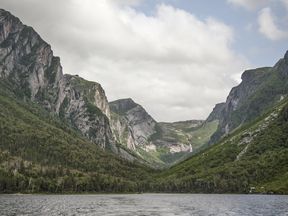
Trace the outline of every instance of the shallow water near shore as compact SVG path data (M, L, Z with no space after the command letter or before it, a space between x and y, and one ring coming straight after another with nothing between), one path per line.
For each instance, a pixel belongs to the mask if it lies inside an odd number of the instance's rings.
M124 195L0 195L0 212L2 216L23 215L48 215L64 215L70 216L74 215L125 216L168 216L181 215L185 216L191 215L195 216L220 215L238 216L249 215L288 216L288 196L266 195L228 195L206 194L126 194Z

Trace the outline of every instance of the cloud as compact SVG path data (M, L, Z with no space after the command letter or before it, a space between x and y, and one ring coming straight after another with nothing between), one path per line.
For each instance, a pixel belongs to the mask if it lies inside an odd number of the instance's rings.
M288 0L281 0L282 3L285 7L288 12Z
M255 10L261 8L262 8L270 3L273 0L227 0L228 3L238 6L242 7L248 10Z
M110 0L112 3L124 6L135 6L139 5L142 1L143 0Z
M284 31L279 28L277 24L277 19L272 13L270 7L272 3L278 3L278 6L285 7L288 12L288 0L279 0L275 1L271 0L227 0L228 3L245 8L245 9L254 11L255 10L260 10L258 17L259 32L265 36L267 38L274 41L278 40L287 39L288 37L288 31ZM249 23L246 27L246 31L247 30L251 29L252 25L250 24Z
M263 8L259 13L258 20L259 28L259 32L261 33L266 37L271 40L275 40L288 39L288 31L284 31L282 30L277 26L275 21L276 19L273 15L270 8Z
M224 101L231 87L236 84L234 77L247 66L245 59L234 52L231 46L234 38L233 29L225 24L213 18L200 19L194 15L166 4L160 4L155 9L155 13L149 16L135 9L130 5L141 2L130 0L121 0L121 5L114 0L87 0L83 1L75 0L58 1L54 0L47 1L29 0L2 0L1 3L4 8L10 10L27 24L32 25L52 47L57 55L61 56L61 60L65 73L79 74L87 79L96 81L102 84L110 100L129 97L144 106L151 115L160 121L170 121L206 118L216 103Z

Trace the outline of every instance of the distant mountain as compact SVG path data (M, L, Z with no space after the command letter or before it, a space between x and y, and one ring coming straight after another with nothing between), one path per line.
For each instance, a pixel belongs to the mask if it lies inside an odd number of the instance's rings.
M269 193L288 194L288 188L288 104L287 99L284 99L260 117L244 127L237 129L216 144L167 170L159 174L154 180L153 186L154 191L203 193Z
M147 112L142 106L136 103L132 99L121 99L109 103L111 112L111 125L113 133L117 141L131 150L135 152L145 160L155 165L169 165L175 163L180 160L189 155L195 150L196 150L208 143L210 137L216 130L218 121L211 121L204 124L204 121L196 120L170 123L156 122Z
M160 191L173 192L230 193L288 193L288 101L287 97L288 87L288 51L283 58L279 60L275 66L245 71L242 75L242 83L232 89L225 103L217 104L205 122L217 120L219 121L218 129L212 137L210 142L215 144L205 149L188 159L161 173L153 186Z
M111 125L115 135L120 143L125 143L129 149L135 150L137 145L138 146L147 144L149 137L156 132L155 128L156 122L146 111L143 107L136 103L131 99L123 99L115 101L109 103L112 114L112 120Z
M242 82L237 86L233 88L229 94L225 103L217 104L215 108L208 118L208 120L215 119L219 119L219 125L216 133L211 137L211 143L217 142L223 135L231 133L235 129L246 123L250 122L262 115L265 111L273 106L287 95L288 91L288 52L286 52L285 56L276 63L274 67L267 67L249 70L245 71L242 75Z

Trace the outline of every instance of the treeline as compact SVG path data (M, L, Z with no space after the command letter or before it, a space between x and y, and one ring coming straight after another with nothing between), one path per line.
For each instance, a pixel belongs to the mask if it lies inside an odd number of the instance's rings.
M150 175L150 168L140 164L129 162L101 149L96 145L83 138L76 132L66 126L58 122L56 118L48 114L33 104L28 105L0 92L0 192L51 192L55 193L70 192L129 192L138 190L138 183L135 183L140 179L147 179Z
M154 191L171 192L216 193L247 193L251 192L266 193L288 194L288 104L283 107L275 107L274 111L243 130L239 130L227 137L219 143L189 159L163 172L158 175L156 185L151 184ZM280 113L276 117L275 113Z
M265 120L270 114L244 128L237 131L224 139L219 143L174 166L168 170L156 171L136 163L131 163L99 149L96 145L78 136L76 132L62 125L54 124L53 116L49 120L41 115L37 114L38 108L26 108L9 97L0 94L0 192L9 193L21 192L26 193L40 193L44 192L59 193L100 192L106 193L113 192L170 192L213 193L247 193L251 192L288 194L288 106L286 105L275 119L269 122ZM260 127L256 137L253 131ZM274 110L280 110L277 106ZM265 129L262 124L266 124Z
M100 174L96 172L81 172L77 170L72 170L58 166L43 166L26 161L16 157L11 157L8 152L2 152L0 155L1 159L0 172L0 192L5 193L13 193L17 192L28 193L70 193L93 192L122 192L120 193L129 192L134 192L141 191L140 184L137 183L128 179Z

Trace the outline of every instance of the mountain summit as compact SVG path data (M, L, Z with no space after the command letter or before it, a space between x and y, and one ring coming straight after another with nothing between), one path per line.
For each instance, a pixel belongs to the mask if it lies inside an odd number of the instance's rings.
M11 91L19 98L26 100L30 100L38 104L49 112L57 116L79 132L88 139L102 148L110 150L118 154L123 155L127 158L131 158L128 153L116 146L116 143L111 130L109 122L110 116L110 108L106 97L105 92L99 83L87 81L80 77L67 74L63 75L62 67L60 62L60 58L54 56L50 45L45 42L32 28L25 25L18 19L5 10L0 9L0 78Z

